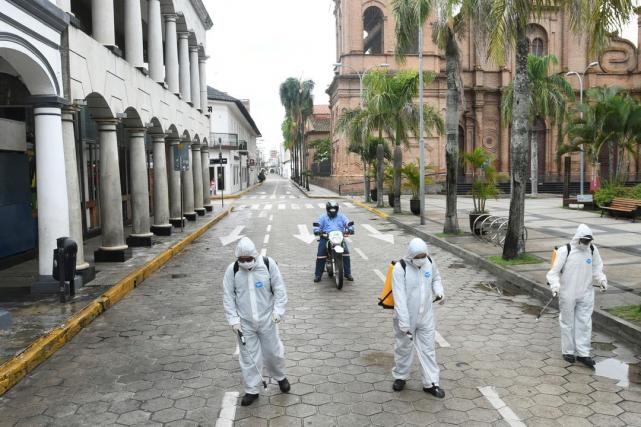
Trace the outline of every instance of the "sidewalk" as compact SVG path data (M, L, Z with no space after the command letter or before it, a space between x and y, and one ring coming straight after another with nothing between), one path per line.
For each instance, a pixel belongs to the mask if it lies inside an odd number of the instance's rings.
M300 186L294 181L290 179L290 182L297 188L305 195L310 198L329 199L343 199L344 197L333 191L313 184L309 183L310 190L305 189L304 187Z
M641 305L641 224L633 223L629 220L606 217L601 218L597 212L561 208L561 197L526 199L526 209L525 224L528 231L526 251L542 259L542 263L501 267L489 261L486 257L502 254L501 248L480 240L470 233L468 214L472 207L472 198L458 196L458 215L460 230L465 233L461 236L442 236L446 197L438 195L427 195L426 200L426 224L421 226L418 216L410 214L408 195L402 198L402 214L394 214L390 206L377 210L389 216L389 220L416 232L425 234L432 243L450 250L474 263L490 269L501 277L501 271L505 272L504 279L542 298L549 298L549 289L546 285L545 275L549 269L549 258L554 246L566 244L571 239L580 223L585 223L592 229L603 260L610 287L607 293L596 292L595 319L605 317L615 317L604 311L613 307L625 305ZM507 217L509 212L509 199L488 200L486 206L493 215ZM620 323L609 325L624 327L641 341L641 327L617 318ZM607 324L609 319L600 319ZM355 198L360 204L363 199Z
M0 330L0 366L16 355L20 353L40 337L61 326L124 278L138 271L152 261L162 266L171 256L167 252L221 215L220 207L216 206L214 212L198 218L196 222L187 221L183 233L174 227L172 236L154 236L152 248L132 248L133 253L132 258L123 263L96 263L96 278L76 291L76 296L69 303L60 303L57 296L36 296L28 295L4 296L0 302L0 310L4 309L10 313L12 324L7 330ZM0 280L0 291L4 288L14 288L18 285L30 286L33 278L37 276L37 261L31 260L3 271ZM85 257L92 262L93 250L100 245L100 236L85 241Z

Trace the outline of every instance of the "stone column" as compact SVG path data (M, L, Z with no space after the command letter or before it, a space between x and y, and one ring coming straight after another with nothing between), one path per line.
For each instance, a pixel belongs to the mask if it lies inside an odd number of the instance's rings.
M191 91L191 101L194 107L201 110L200 93L201 89L200 85L199 54L198 52L199 50L198 46L189 46L190 60L190 69Z
M165 15L165 51L166 73L168 88L172 93L180 94L178 48L178 42L176 26L176 15Z
M74 127L74 114L79 111L77 107L73 106L69 106L62 109L62 127L64 146L65 164L67 187L69 219L69 236L77 243L78 247L76 262L77 275L82 277L81 282L77 281L75 283L76 289L87 283L95 278L95 268L85 261L84 254L82 218L82 214L80 196L81 192L79 182L76 152L76 141Z
M149 203L148 176L145 147L145 140L146 128L131 128L127 130L129 135L130 171L131 192L132 200L132 212L133 216L132 225L132 233L127 239L127 245L134 247L152 247L152 234L150 231L150 218Z
M195 221L197 216L194 204L194 188L193 173L194 167L192 151L188 149L189 155L189 167L186 171L182 172L183 198L183 212L186 219L190 221ZM183 140L181 143L191 145L191 141L187 140Z
M201 150L201 146L198 142L192 145L193 171L194 204L194 209L199 216L205 216L205 209L203 206L203 192L202 169Z
M165 148L165 134L152 134L153 146L154 182L154 223L151 227L151 231L156 235L165 236L171 235L171 229L172 225L169 222L170 215L169 204L169 198L167 172L167 162Z
M206 64L207 58L201 56L199 59L199 69L200 89L200 93L201 111L207 114L208 100L207 89L206 68Z
M100 43L106 46L111 47L115 46L115 36L114 13L114 9L113 0L92 0L92 20L93 38Z
M164 82L165 74L163 60L162 27L161 24L161 19L160 4L159 0L148 0L148 58L150 77L155 81L160 83Z
M125 58L132 66L140 68L144 67L143 44L143 34L141 13L140 0L125 0L125 10L124 14L125 28Z
M179 138L173 136L171 137L167 137L168 148L167 159L169 189L170 223L175 227L180 227L184 222L184 217L181 218L181 172L174 170L174 153L175 147L179 144L180 140Z
M210 158L209 148L207 144L206 144L201 147L201 161L202 177L203 199L203 206L205 210L209 212L213 211L213 205L211 204L210 193L210 172L209 168Z
M131 250L125 243L124 238L121 188L116 127L116 119L107 119L105 120L97 120L100 148L100 161L99 165L100 175L100 211L102 234L102 244L99 249L95 251L94 256L96 262L123 262L131 257Z
M53 251L57 246L56 238L70 236L69 223L69 204L68 200L63 136L60 106L53 103L35 106L34 110L36 153L38 216L38 262L39 282L51 281L52 269Z
M189 49L188 42L189 34L184 32L178 33L178 45L179 67L179 85L181 98L186 102L191 102L191 93L190 72Z

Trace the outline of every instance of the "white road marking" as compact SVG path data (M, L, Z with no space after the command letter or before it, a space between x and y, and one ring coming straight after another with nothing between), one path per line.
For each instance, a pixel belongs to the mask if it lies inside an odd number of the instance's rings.
M281 199L285 199L287 197L283 195L283 196L278 197Z
M269 221L273 221L273 215L270 215L269 220Z
M239 347L237 343L236 346L233 356L238 356L239 354L239 350L240 352Z
M266 204L263 209L266 210L271 210L272 208L272 204Z
M309 232L307 226L303 224L299 224L298 226L299 234L292 235L296 238L302 241L307 244L309 244L316 239L315 235Z
M286 204L279 204L278 207L279 210L285 210L286 208Z
M265 199L268 197L266 195L262 195L261 197L260 195L260 199Z
M297 197L293 195L290 195L289 198L292 199L296 199Z
M220 237L221 242L223 246L225 246L242 238L244 236L240 234L244 228L244 226L236 226L228 235Z
M352 203L346 202L344 202L343 205L349 208L353 208L355 207Z
M247 207L247 205L242 204L244 205L239 205L236 210L245 210Z
M276 196L274 195L272 195L268 198L271 199L276 199Z
M386 279L386 277L381 271L377 269L373 269L374 272L384 283Z
M368 260L368 257L363 253L361 249L357 248L354 248L355 251L360 255L363 260Z
M368 224L363 224L362 227L369 231L369 236L386 242L389 243L394 244L394 235L392 234L384 234L379 231L372 226Z
M450 345L442 336L438 331L435 331L435 339L441 348L448 347L450 347Z
M267 227L267 233L271 232L272 225L270 223Z
M267 256L267 248L262 248L261 251L261 256L263 256L263 257Z
M498 395L495 390L493 386L486 386L484 387L479 387L478 389L486 398L490 402L494 408L498 410L500 414L510 426L515 427L527 427L514 412L505 403Z
M251 209L254 210L258 210L260 208L260 204L253 204L252 206L251 204Z
M289 191L287 191L286 194L288 194L288 195L292 193Z
M221 408L218 418L215 425L217 427L232 427L234 421L236 410L236 404L239 394L238 392L226 392L222 399Z
M301 207L297 204L292 204L291 207L293 210L299 210L300 208Z
M325 204L321 203L319 203L317 204L320 209L324 209L325 208Z
M263 218L267 216L267 212L263 210L263 211L260 212L258 216L259 218Z
M269 241L270 235L268 234L266 234L264 238L264 244L267 244Z
M306 209L314 209L313 205L309 203L306 203L305 206Z
M250 195L249 199L255 199L258 197L255 195L251 196Z

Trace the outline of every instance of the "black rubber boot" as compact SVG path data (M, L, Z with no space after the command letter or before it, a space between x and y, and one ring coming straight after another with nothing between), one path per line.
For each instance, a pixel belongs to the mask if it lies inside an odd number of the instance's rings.
M426 387L423 388L423 391L431 394L438 398L442 398L446 395L443 389L433 383L432 385L433 386L428 388Z
M282 379L284 380L278 381L278 383L279 387L282 393L289 393L291 386L287 378Z
M346 274L345 279L349 281L354 281L354 280L353 276L349 275L347 275Z
M316 283L320 282L321 278L320 276L315 276L314 281Z
M576 359L574 355L570 354L563 354L563 358L566 362L571 363L575 363Z
M393 390L396 391L401 391L404 389L406 382L405 380L400 379L396 379L393 384Z
M241 401L241 406L248 406L250 405L259 398L259 394L252 394L246 393L243 397Z
M577 361L582 363L588 367L594 370L595 362L591 357L583 357L579 356L575 359L577 359Z

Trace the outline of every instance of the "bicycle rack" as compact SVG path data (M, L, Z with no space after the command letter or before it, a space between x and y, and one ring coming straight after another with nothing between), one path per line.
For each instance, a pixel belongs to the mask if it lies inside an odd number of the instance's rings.
M478 217L473 224L473 230L478 230L478 233L474 231L473 235L480 240L493 244L499 247L503 247L505 241L509 219L504 217L489 215L482 217ZM527 241L528 235L527 228L523 226L523 236L524 242Z

